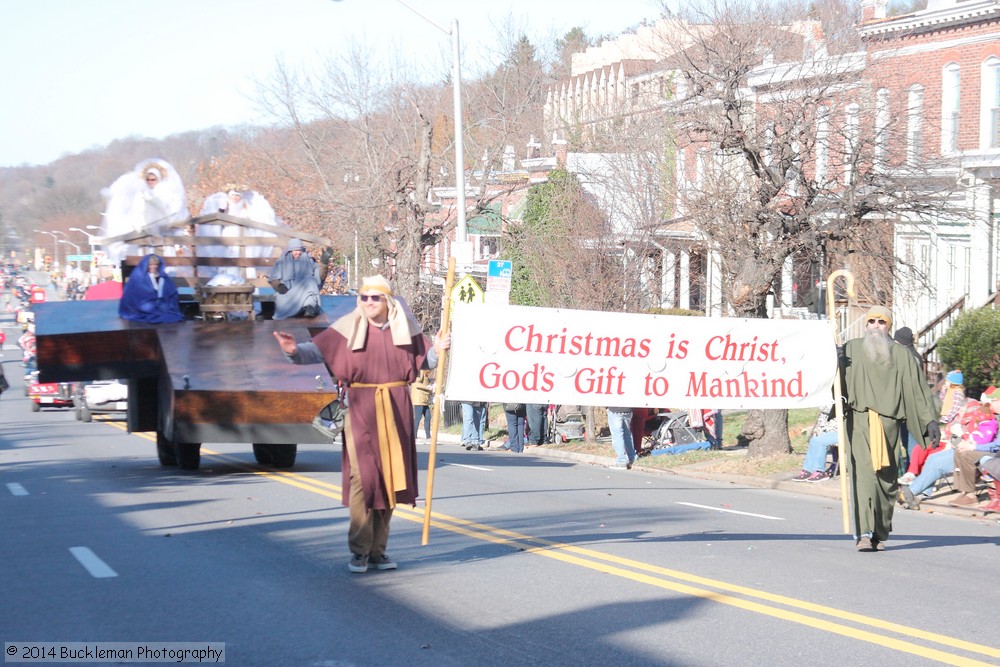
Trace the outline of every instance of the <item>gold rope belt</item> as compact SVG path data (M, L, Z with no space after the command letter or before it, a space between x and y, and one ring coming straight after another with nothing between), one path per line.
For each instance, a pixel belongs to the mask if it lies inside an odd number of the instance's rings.
M889 459L887 441L886 435L881 421L880 414L870 409L868 410L869 434L869 442L870 456L873 468L876 472L885 467L889 466Z
M379 384L351 383L351 388L375 388L376 421L378 432L378 439L383 481L386 487L389 509L395 508L395 495L397 491L406 490L408 485L402 446L393 416L390 388L409 385L405 380Z

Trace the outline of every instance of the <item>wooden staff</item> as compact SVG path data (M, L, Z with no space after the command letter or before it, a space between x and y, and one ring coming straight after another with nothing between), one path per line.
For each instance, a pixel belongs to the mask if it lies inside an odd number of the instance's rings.
M850 470L846 448L839 354L834 384L835 411L837 423L838 441L838 455L842 504L843 529L845 534L850 534L848 474ZM835 314L834 283L838 277L843 277L846 282L846 291L849 298L854 298L855 294L853 289L854 279L853 274L846 270L836 270L827 278L827 311L830 319L835 346L841 345Z
M435 390L436 398L431 420L431 439L428 463L427 484L424 519L423 524L421 545L426 546L428 542L431 513L437 440L441 410L436 400L444 396L444 371L447 359L447 350L440 350L438 357L438 361L436 369ZM444 291L441 334L446 337L450 332L450 320L451 292L453 288L456 262L455 257L450 257Z

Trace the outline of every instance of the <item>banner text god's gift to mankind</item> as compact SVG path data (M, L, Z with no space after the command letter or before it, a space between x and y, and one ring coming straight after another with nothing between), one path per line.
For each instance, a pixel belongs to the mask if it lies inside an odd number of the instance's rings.
M473 304L455 310L446 395L451 400L634 407L743 409L750 408L790 408L818 406L829 400L836 367L836 353L829 322L823 321L687 317Z

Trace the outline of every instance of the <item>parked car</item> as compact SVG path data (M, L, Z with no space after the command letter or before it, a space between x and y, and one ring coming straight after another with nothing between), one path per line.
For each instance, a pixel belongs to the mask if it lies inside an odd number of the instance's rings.
M32 403L31 410L37 413L43 407L74 407L72 383L38 383L37 378L38 371L34 371L32 380L28 386L28 396Z
M77 385L77 390L74 394L74 401L77 419L86 422L92 421L93 414L119 414L123 416L127 413L128 403L128 385L117 380L110 380Z

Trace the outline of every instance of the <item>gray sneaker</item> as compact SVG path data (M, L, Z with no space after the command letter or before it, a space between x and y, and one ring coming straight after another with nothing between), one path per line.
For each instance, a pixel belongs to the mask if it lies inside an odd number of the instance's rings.
M383 554L378 556L372 556L369 561L371 567L376 570L393 570L397 569L397 562L392 561L387 555Z
M369 559L368 555L357 554L353 554L348 566L351 573L363 573L367 572L369 565Z

